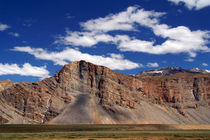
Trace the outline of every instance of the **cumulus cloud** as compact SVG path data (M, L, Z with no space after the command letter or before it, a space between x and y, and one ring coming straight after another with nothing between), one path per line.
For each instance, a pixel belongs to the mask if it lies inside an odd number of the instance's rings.
M121 12L117 14L111 14L103 18L94 19L83 22L80 24L84 31L80 32L76 31L74 32L67 30L65 36L60 36L58 40L55 41L55 43L61 43L66 45L70 45L88 47L92 46L100 42L104 42L107 43L109 42L116 43L120 41L120 38L111 35L106 32L119 30L124 31L137 31L136 24L139 24L143 26L151 26L158 23L158 18L165 14L165 13L162 12L146 11L144 9L140 9L139 10L137 6L131 6L133 7L128 7L126 11Z
M6 24L0 24L0 31L4 31L8 29L9 28L11 28Z
M157 62L151 63L153 62L149 62L149 64L148 62L146 66L149 67L159 67L159 64Z
M192 9L199 10L208 6L210 6L210 0L167 0L174 3L178 5L178 4L182 3L186 4L185 5L188 9Z
M87 47L93 46L100 42L109 43L115 44L120 51L140 52L152 54L169 54L187 53L191 57L195 57L198 52L210 52L210 50L207 45L209 42L210 35L210 31L203 31L199 30L193 31L188 28L189 27L181 26L175 27L173 28L166 24L161 24L159 20L166 13L151 11L147 11L136 6L128 7L126 11L121 12L117 14L111 14L103 18L92 19L82 23L81 24L83 31L79 32L75 32L67 31L67 35L61 37L55 42L69 45ZM132 37L125 32L120 34L110 34L110 31L114 31L118 30L135 32L138 31L138 26L144 26L152 30L155 35L163 38L166 40L161 44L153 45L156 43L153 41L143 40L138 37Z
M16 37L19 37L20 36L19 33L13 32L9 32L9 35Z
M111 36L110 35L99 32L72 32L67 30L67 35L65 36L61 36L60 35L59 40L55 41L55 43L59 43L67 45L81 46L86 47L90 47L98 43L99 42L109 42L114 41L114 38Z
M15 64L4 64L0 63L0 75L13 75L15 74L23 76L27 76L40 77L38 78L43 79L49 77L49 71L47 71L45 66L41 67L32 66L31 64L27 63L23 64L23 65L21 68L19 65Z
M207 67L209 65L206 63L202 63L203 66Z
M126 11L121 12L117 14L111 14L103 18L94 19L81 23L81 27L82 26L84 30L89 31L101 31L106 32L110 31L119 30L129 31L136 30L135 25L135 23L139 23L143 25L150 25L158 22L156 19L166 13L164 13L151 11L146 11L143 9L138 9L138 7L136 6L130 6L132 7L128 7Z
M109 69L122 70L127 70L137 68L143 66L140 64L135 63L123 58L124 57L118 54L110 54L110 56L108 57L101 56L95 55L91 55L87 53L83 53L80 51L76 49L68 48L68 47L63 50L64 51L58 52L49 52L41 48L32 48L29 46L25 46L27 47L15 47L12 49L13 51L26 52L34 56L35 58L43 60L48 60L53 61L55 65L63 65L73 61L85 60L93 63L98 65L102 65L111 68Z
M165 54L172 53L170 54L184 53L188 53L190 57L195 57L197 52L200 51L206 52L210 52L210 50L207 46L208 42L209 43L208 39L210 38L209 36L209 32L207 31L199 31L201 30L196 31L192 31L188 28L184 26L180 26L175 28L171 28L166 25L153 25L152 28L155 34L164 38L168 40L159 45L154 45L154 42L147 41L136 39L132 39L122 40L119 44L118 48L123 51L127 51L142 52L153 54Z

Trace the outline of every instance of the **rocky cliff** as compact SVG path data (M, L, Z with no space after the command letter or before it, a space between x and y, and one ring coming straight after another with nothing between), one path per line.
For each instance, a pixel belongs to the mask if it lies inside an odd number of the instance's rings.
M4 90L14 85L15 83L9 80L4 80L6 81L0 81L0 91Z
M210 77L209 73L176 72L176 73L164 75L152 75L138 74L135 76L124 75L102 66L98 66L84 61L80 61L65 65L60 71L56 73L53 77L45 79L39 82L27 83L23 82L14 84L14 83L9 86L2 88L0 82L0 123L43 123L64 124L87 123L115 124L116 123L171 123L169 124L188 123L210 123Z

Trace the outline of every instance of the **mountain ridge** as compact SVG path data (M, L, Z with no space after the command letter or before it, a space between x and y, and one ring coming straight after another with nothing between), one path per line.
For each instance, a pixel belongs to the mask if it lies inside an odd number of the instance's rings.
M142 123L183 124L201 123L205 124L210 123L210 78L209 74L203 74L199 75L192 73L192 75L187 75L186 73L159 76L143 76L139 75L131 76L119 73L109 69L107 67L95 65L91 63L83 61L78 61L66 65L52 77L43 80L39 82L25 82L17 83L1 91L0 92L0 119L0 123L12 123L29 124L33 123L70 124L88 123L103 124L116 124L129 123L138 124Z
M161 76L161 75L163 76L170 75L178 73L184 73L199 74L210 74L210 71L208 70L204 70L199 68L185 69L184 69L180 67L164 67L166 68L155 69L146 71L142 71L142 72L135 74L138 76Z

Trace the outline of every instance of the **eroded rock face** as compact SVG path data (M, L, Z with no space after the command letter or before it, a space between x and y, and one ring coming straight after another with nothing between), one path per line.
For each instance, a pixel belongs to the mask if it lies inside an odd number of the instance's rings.
M55 117L58 113L62 111L66 104L62 98L63 97L55 96L56 92L44 84L45 81L42 82L36 83L20 83L6 90L2 91L1 95L2 99L6 101L9 105L13 107L18 111L20 115L26 118L28 118L34 121L34 123L49 121L52 117ZM46 80L51 82L51 79Z
M87 93L92 94L98 97L102 105L108 105L117 104L124 107L135 108L135 104L139 104L139 101L135 99L140 95L141 95L141 91L136 90L140 87L141 82L136 82L140 80L132 76L129 76L118 73L107 68L106 67L94 65L90 63L88 63L84 61L79 61L81 62L73 62L73 63L69 65L65 65L63 69L60 72L56 73L55 78L58 83L60 83L61 89L63 89L68 93L73 93L74 91L82 93Z
M210 75L208 74L194 74L178 73L180 74L175 74L170 76L166 76L148 77L140 77L139 75L139 78L142 82L142 88L143 94L149 97L149 98L153 98L157 103L179 103L183 105L192 104L198 104L208 105L208 103L210 99Z
M79 61L66 65L52 77L43 80L39 82L27 83L24 82L15 84L4 89L0 90L0 118L1 123L201 123L210 123L210 112L209 108L210 102L210 76L207 74L198 75L194 74L188 75L189 74L164 76L144 76L138 75L134 76L130 76L118 73L102 66L98 66L84 61ZM192 119L195 118L192 114L200 113L199 110L204 111L204 119L200 115L198 119ZM155 117L154 115L165 116L161 118ZM187 114L191 113L192 118ZM198 110L199 106L203 109ZM178 118L173 117L177 115Z
M3 80L5 81L0 81L0 91L2 91L14 85L15 83L9 80Z

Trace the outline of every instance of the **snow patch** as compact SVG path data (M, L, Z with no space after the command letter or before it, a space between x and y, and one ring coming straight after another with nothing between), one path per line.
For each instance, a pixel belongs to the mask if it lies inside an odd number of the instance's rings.
M152 71L146 73L163 73L163 71L159 71L155 70L157 71Z

